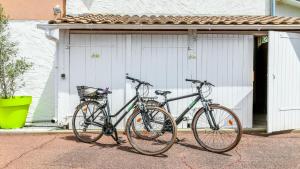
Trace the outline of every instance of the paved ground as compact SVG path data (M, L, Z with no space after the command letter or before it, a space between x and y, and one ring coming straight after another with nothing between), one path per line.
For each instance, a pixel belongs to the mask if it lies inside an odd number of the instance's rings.
M183 142L175 145L166 153L162 156L154 157L137 154L128 143L123 144L119 146L114 143L111 138L107 137L102 138L98 143L92 145L76 142L71 132L70 134L16 134L12 135L4 134L0 135L0 169L7 168L25 168L36 169L59 168L97 168L101 169L112 168L123 169L121 168L140 169L153 168L157 169L164 168L176 169L217 168L226 168L230 169L239 168L276 168L280 169L287 168L300 169L300 133L296 133L282 134L270 136L244 134L241 142L238 147L230 152L223 154L215 154L203 150L198 146L191 133L178 133L180 138L186 138Z

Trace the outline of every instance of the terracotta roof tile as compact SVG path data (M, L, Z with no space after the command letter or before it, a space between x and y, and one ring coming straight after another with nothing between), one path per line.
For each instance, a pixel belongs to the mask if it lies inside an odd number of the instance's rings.
M153 16L155 15L149 16L144 15L140 16L135 15L131 16L127 15L122 16L120 15L116 15L86 14L88 15L74 16L67 16L54 20L50 20L48 24L73 24L77 23L78 24L166 24L183 25L187 24L188 25L204 25L208 24L217 25L251 25L258 24L265 25L269 24L274 25L300 24L300 17L294 17L272 16Z

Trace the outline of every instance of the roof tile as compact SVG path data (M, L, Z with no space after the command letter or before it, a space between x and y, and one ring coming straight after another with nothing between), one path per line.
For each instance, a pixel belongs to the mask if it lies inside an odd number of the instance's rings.
M78 16L67 16L54 20L50 20L48 24L76 24L74 23L81 24L163 24L186 25L204 25L208 24L219 25L250 25L259 24L264 25L268 24L275 25L281 25L300 24L300 17L294 17L272 16L153 16L155 15L147 16L145 15L141 16L135 15L131 16L127 15L112 15L90 14Z

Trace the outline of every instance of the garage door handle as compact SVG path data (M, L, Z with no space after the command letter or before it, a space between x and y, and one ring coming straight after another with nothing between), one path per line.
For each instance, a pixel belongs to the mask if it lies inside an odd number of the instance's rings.
M66 77L66 75L65 74L61 74L61 79L65 79Z
M272 73L272 78L275 79L277 77L273 74Z

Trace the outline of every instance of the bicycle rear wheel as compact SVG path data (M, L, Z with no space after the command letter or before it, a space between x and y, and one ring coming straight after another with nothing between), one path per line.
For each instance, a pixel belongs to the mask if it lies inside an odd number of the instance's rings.
M165 152L171 148L175 141L177 134L176 124L173 118L169 113L162 109L157 107L148 107L147 112L143 112L138 109L135 109L131 116L127 119L126 130L128 139L131 145L139 152L146 155L156 155L161 154ZM155 118L150 118L149 115L154 113L156 114Z
M104 121L105 113L103 109L99 109L100 103L99 103L95 101L86 101L77 106L77 107L72 119L72 126L73 132L77 139L80 141L87 143L91 143L96 141L101 138L103 134L102 132L102 128L98 125L96 125L96 123L102 125L103 127Z
M208 118L212 119L207 111L206 113L204 109L200 109L195 115L192 122L192 128L194 136L199 144L204 148L209 151L213 152L220 153L232 150L239 142L241 138L242 134L242 129L240 121L236 115L229 109L223 106L217 105L210 105L211 110L211 114L213 117L217 125L217 128L213 129L209 126Z
M141 130L137 130L135 125L143 125L139 122L140 118L135 118L136 121L133 122L132 131L136 133L135 134L141 138L149 139L150 136L147 133L145 136L144 133L146 131ZM155 100L148 100L146 103L146 107L148 108L155 107L159 107L160 102L159 102ZM156 117L156 115L160 115L158 112L153 109L149 109L148 114L150 118L151 119L157 118ZM159 137L159 133L158 133L151 135L152 140L153 139ZM164 107L160 107L161 108L164 110L165 110ZM164 127L165 126L161 126L163 130ZM137 126L138 129L141 126Z

